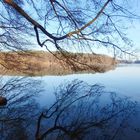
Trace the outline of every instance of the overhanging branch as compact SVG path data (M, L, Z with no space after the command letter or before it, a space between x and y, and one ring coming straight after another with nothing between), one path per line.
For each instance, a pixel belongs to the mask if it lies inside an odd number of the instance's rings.
M81 28L74 31L70 32L63 36L59 37L54 36L50 33L40 24L32 18L17 4L12 0L3 0L4 2L5 3L12 7L13 8L21 15L25 18L33 25L34 25L34 27L38 28L46 35L50 38L54 40L62 40L66 38L70 37L75 34L78 34L86 28L92 24L97 20L104 10L108 4L111 0L107 0L107 1L100 10L97 14L92 20L87 23L82 27Z
M65 35L61 37L56 37L51 34L40 24L32 18L19 6L12 0L4 0L5 4L6 3L13 8L21 15L29 21L30 23L38 28L45 34L49 37L54 40L61 40L67 37L67 35Z
M80 29L73 31L69 33L68 34L69 38L70 37L75 34L78 34L83 30L89 26L97 20L104 10L108 4L111 0L108 0L97 14L95 17L96 18L94 18L82 27Z

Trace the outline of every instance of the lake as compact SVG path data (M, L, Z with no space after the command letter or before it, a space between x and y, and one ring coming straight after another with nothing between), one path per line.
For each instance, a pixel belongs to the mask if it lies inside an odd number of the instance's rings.
M93 138L96 140L139 140L140 138L140 69L140 65L136 64L129 65L119 65L115 70L111 70L105 73L87 74L75 74L60 76L54 76L32 77L28 80L25 78L17 79L10 82L8 80L13 76L4 76L5 86L1 86L1 93L7 97L9 101L7 107L1 109L1 121L3 117L4 120L0 126L1 133L0 136L1 139L16 139L23 139L27 140L40 139L53 140L57 139L62 140L92 140Z
M54 94L52 94L57 88L60 84L62 85L68 82L69 81L70 82L76 79L83 81L89 84L90 85L98 84L104 86L105 90L106 91L115 92L117 96L122 97L127 97L132 101L137 101L138 104L136 108L137 108L137 114L139 114L140 92L140 65L136 64L133 64L129 65L119 65L115 70L111 70L105 73L87 74L76 74L61 76L47 76L41 77L41 79L46 90L41 96L39 101L43 107L46 103L47 100L47 104L51 104L54 100ZM130 127L133 127L134 131L137 131L137 133L135 133L130 130L126 129L125 136L119 135L121 136L113 139L125 140L123 139L130 140L133 138L133 139L138 140L140 139L140 133L139 135L140 129L140 122L139 115L134 115L129 122L129 123L134 125ZM103 96L103 98L101 102L105 102L104 101L108 102L108 100L106 96ZM105 139L100 137L99 139ZM105 138L107 139L111 139L109 138Z
M133 99L137 101L140 101L140 65L138 64L133 64L129 65L125 64L127 65L119 65L115 70L111 70L105 73L87 74L75 74L63 76L46 76L39 78L41 77L37 78L44 82L43 83L46 90L47 88L47 90L43 95L41 98L41 104L46 101L47 98L47 101L49 97L49 101L53 100L52 98L52 94L49 93L52 93L54 91L57 86L68 81L73 81L71 80L78 79L86 82L89 84L100 84L104 86L108 90L115 91L119 94L120 94L131 97Z

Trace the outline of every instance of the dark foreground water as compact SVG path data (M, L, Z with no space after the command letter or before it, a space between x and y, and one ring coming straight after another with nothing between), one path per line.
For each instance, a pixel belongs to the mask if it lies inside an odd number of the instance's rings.
M1 107L0 122L0 139L5 140L32 140L36 139L51 140L133 140L140 140L140 109L139 105L140 101L140 65L122 65L113 70L105 73L89 74L76 74L64 76L49 76L29 78L15 77L2 77L0 90L2 95L8 99L8 103L6 107Z

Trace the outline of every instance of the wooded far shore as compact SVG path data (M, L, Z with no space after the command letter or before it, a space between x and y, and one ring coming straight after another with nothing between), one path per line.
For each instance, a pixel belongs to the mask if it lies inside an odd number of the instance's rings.
M19 51L17 52L0 52L0 75L27 76L35 76L54 75L63 75L75 73L89 73L104 72L114 68L118 62L115 60L111 57L105 55L97 54L87 54L78 53L62 54L59 52L53 52L53 54L43 51L27 51L25 52Z

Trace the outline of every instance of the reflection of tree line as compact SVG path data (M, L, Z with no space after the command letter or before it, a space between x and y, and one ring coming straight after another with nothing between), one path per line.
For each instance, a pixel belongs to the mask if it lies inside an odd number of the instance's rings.
M0 116L0 139L9 140L26 140L30 139L43 140L93 140L91 139L100 140L118 140L122 139L123 133L127 132L130 123L136 112L137 103L131 101L126 97L119 97L114 93L104 91L104 87L97 85L89 85L83 81L75 80L59 86L55 92L55 100L52 105L42 109L39 106L35 101L35 97L41 91L39 85L41 84L37 81L29 80L22 78L15 78L17 79L8 80L4 83L2 83L0 88L1 92L1 96L7 97L8 103L5 107L0 108L1 113Z

